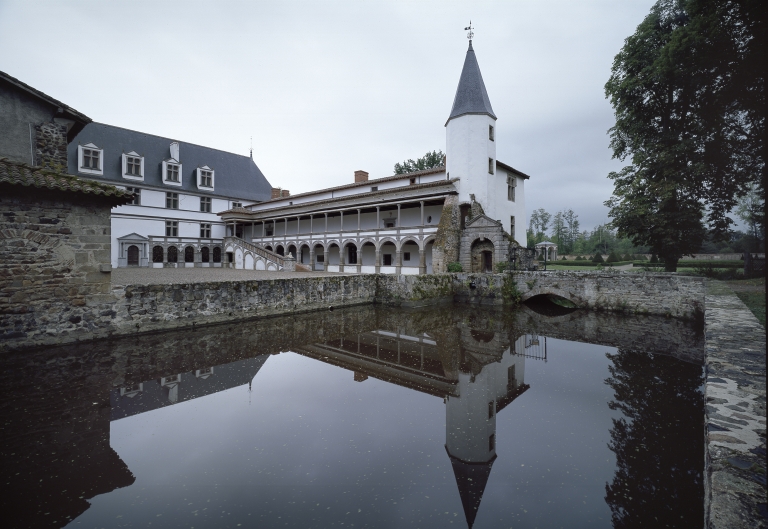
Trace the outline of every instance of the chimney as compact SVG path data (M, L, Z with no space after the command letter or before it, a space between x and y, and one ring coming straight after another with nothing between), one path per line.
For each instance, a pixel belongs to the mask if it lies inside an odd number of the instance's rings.
M354 181L355 183L362 182L367 182L368 180L369 173L361 170L359 170L354 172Z
M272 188L271 193L271 199L281 198L281 189L279 188Z
M290 191L288 190L281 190L281 196L282 198L289 197L290 195Z

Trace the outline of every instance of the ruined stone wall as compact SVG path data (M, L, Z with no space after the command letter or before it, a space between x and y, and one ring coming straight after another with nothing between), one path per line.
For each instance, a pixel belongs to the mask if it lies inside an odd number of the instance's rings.
M100 263L108 263L110 258L110 203L85 195L81 197L71 193L57 193L13 185L2 185L0 189L0 348L9 341L34 343L49 338L54 342L59 335L90 336L94 330L102 328L114 318L114 298L111 294L110 275L100 272ZM30 202L30 193L34 193L35 203Z
M67 126L51 122L44 122L34 126L35 136L35 142L34 146L35 152L35 165L59 172L66 172L67 168Z
M441 214L440 220L436 237L432 252L432 265L433 273L438 274L447 272L447 264L459 261L459 251L461 232L461 214L457 195L448 195L445 200Z

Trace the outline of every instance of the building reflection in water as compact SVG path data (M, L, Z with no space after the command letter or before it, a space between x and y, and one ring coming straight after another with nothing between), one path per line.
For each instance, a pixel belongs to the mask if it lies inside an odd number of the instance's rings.
M526 359L546 360L546 338L528 334L513 338L507 330L495 329L486 322L480 324L460 323L434 333L408 334L399 330L375 330L296 348L294 352L353 371L355 380L361 382L372 377L445 399L446 431L445 448L450 459L468 525L473 525L496 455L496 416L530 387L524 380ZM116 420L251 383L270 355L260 356L214 367L169 375L137 384L113 389L110 395L112 420Z

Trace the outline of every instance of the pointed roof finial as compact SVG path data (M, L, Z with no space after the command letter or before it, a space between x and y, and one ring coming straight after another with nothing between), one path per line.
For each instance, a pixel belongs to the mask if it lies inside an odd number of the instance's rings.
M468 30L467 38L469 39L470 43L470 48L474 34L472 30L474 29L471 24L471 19L470 22L469 26L464 28L466 30Z
M253 159L253 150L252 139L252 135L250 139L251 140L250 153L250 158Z

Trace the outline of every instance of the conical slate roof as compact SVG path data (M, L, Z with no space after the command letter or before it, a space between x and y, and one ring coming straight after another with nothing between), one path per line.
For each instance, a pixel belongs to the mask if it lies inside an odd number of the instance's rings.
M467 114L486 114L496 119L482 77L480 70L471 41L470 41L451 112L446 124L452 119Z
M462 503L468 528L472 529L476 517L495 457L486 463L471 463L465 462L453 456L448 452L450 458Z

